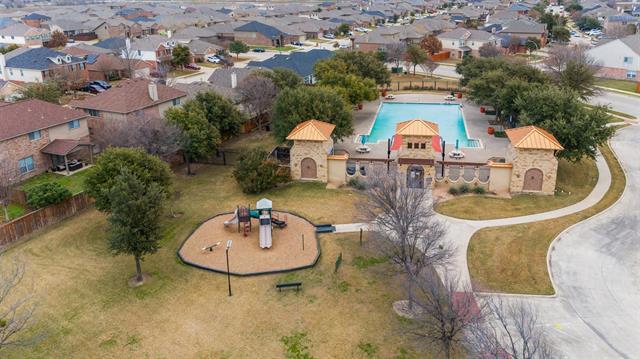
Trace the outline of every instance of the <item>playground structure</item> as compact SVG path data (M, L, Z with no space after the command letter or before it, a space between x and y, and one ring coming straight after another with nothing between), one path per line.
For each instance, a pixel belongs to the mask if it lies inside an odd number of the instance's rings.
M232 218L224 222L225 227L236 224L238 233L242 233L246 238L252 230L251 218L258 219L260 227L259 230L259 242L261 248L272 248L272 227L274 226L281 229L287 227L286 216L282 221L277 214L272 211L272 201L263 198L256 203L256 209L251 211L250 207L237 206L235 210Z

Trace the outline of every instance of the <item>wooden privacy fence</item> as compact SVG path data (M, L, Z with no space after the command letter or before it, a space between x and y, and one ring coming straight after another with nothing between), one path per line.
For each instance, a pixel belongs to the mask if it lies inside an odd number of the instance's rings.
M63 202L34 211L0 226L0 247L4 246L13 242L38 230L59 222L85 209L91 205L93 201L85 192L74 195L74 196Z

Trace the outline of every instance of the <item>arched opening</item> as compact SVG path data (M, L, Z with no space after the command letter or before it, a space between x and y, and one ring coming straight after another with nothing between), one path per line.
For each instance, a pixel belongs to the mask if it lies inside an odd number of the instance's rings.
M317 169L316 162L311 158L304 158L301 162L301 178L306 179L316 179L317 177Z
M523 187L523 191L541 191L543 182L543 173L540 169L534 168L526 170Z
M422 166L412 165L407 170L407 187L412 188L424 188L424 170Z

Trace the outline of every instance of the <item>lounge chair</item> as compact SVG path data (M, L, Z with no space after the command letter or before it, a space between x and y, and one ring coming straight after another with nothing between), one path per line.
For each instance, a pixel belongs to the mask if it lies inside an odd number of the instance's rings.
M384 98L387 100L394 100L396 98L393 94L389 94Z
M455 101L456 99L455 97L451 95L447 95L444 99L446 101Z
M456 159L461 159L465 157L465 154L462 152L458 150L453 150L447 155L451 158Z
M365 145L361 145L357 147L356 148L356 152L359 153L369 153L371 151L370 147L369 147Z

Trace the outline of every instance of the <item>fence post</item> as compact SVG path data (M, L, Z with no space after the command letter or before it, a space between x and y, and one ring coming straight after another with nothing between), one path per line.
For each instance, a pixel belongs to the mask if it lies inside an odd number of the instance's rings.
M397 90L400 91L400 81L398 81L397 84Z
M422 80L421 83L421 89L424 89L424 80Z
M225 165L225 167L227 163L226 162L226 152L224 151L220 152L222 153L223 161L223 165Z

